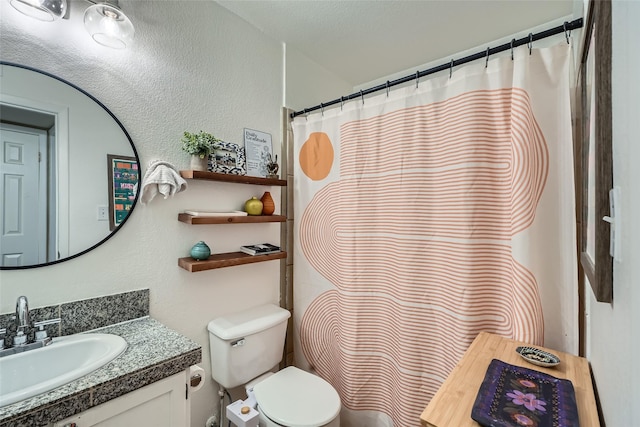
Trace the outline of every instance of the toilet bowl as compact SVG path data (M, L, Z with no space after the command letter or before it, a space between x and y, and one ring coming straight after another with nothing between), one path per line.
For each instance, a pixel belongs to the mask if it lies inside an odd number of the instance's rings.
M247 389L251 386L258 405L260 427L339 427L339 414L341 406L339 395L329 383L317 376L292 366L290 366L272 375L266 375L247 385Z
M257 404L255 408L259 411L259 427L338 427L341 404L337 391L324 379L295 367L288 367L275 373L271 372L282 360L289 311L272 304L266 304L214 319L208 325L211 360L211 376L225 390L244 385L249 394L253 395Z

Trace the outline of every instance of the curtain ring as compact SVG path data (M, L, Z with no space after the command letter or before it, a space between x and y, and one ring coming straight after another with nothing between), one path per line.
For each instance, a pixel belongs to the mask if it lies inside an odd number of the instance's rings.
M450 66L450 74L449 78L453 77L452 76L452 71L454 64L454 59L451 59Z
M387 79L386 85L387 97L389 96L389 82Z
M419 79L419 71L416 71L416 78L415 76L416 82L416 89L418 89Z
M307 109L306 108L303 110L303 114L305 115L305 120L308 121Z
M340 100L341 108L341 112L343 109L343 102L344 98L345 97L341 96Z
M486 50L486 55L485 68L489 67L488 66L489 57L490 53L489 55L490 48L488 46Z
M531 33L529 33L529 41L528 43L529 53L531 56L532 51L533 39L533 34Z
M511 60L514 60L513 47L515 40L516 39L512 39L510 43L511 53Z
M323 103L320 104L321 108L321 114L323 118L324 116L324 107Z
M567 29L568 22L565 21L563 25L563 27L567 44L571 43L570 42L569 39L571 31Z
M364 104L364 97L363 90L360 90L360 93L363 106Z

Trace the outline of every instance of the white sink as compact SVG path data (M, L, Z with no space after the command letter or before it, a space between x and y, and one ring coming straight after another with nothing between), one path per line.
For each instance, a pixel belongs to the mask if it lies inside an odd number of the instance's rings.
M48 346L0 358L0 407L46 392L79 378L103 366L121 354L127 347L126 341L120 336L110 334L90 333L54 338Z

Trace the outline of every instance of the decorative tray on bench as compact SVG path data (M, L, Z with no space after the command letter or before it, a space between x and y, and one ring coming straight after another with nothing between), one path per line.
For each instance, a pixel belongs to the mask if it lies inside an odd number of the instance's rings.
M578 414L573 384L569 380L556 378L550 375L527 368L511 365L494 358L489 365L472 410L471 418L483 426L488 427L516 427L520 426L551 427L579 427Z

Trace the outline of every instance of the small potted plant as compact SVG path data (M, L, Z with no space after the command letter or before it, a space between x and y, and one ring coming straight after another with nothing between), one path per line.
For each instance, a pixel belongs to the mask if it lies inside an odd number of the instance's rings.
M221 140L208 133L201 131L198 134L185 131L182 140L183 150L191 155L191 162L190 166L192 170L206 171L207 169L208 158L213 149L213 144Z

